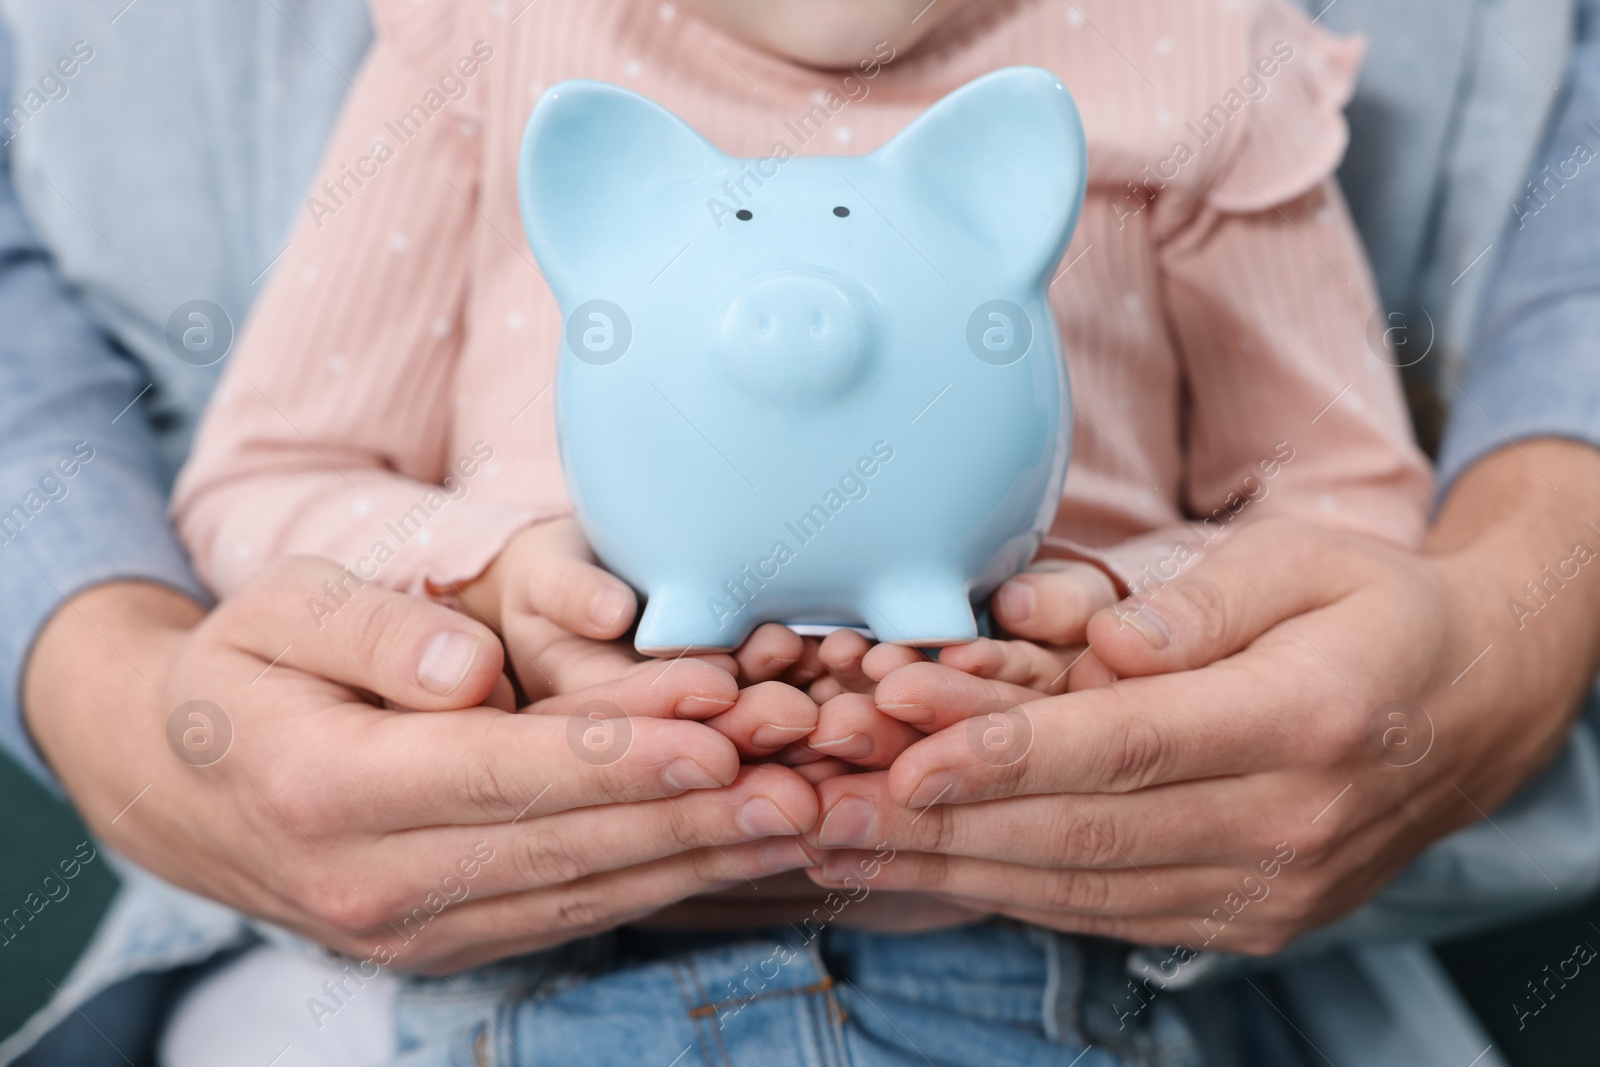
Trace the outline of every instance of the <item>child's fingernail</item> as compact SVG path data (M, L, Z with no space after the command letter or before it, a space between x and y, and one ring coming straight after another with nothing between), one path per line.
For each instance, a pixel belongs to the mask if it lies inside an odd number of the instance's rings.
M878 709L905 723L920 726L932 723L936 717L935 711L920 704L898 703L881 703L876 705Z
M678 701L674 708L675 714L680 717L696 719L703 718L726 710L734 705L735 700L702 696L686 696Z
M1170 629L1165 619L1148 604L1141 604L1128 611L1117 611L1119 619L1134 628L1153 649L1163 649L1169 645L1171 636Z
M872 834L876 818L875 809L870 802L860 797L848 796L836 803L824 820L818 832L818 843L828 847L847 847L865 843Z
M755 837L778 836L792 836L799 832L797 827L792 824L768 797L754 797L744 803L739 812L738 819L740 826L747 833Z
M857 760L870 756L875 746L872 738L868 735L860 733L852 733L842 738L823 742L812 741L807 744L812 749L842 758Z
M607 586L593 596L590 610L592 622L601 629L608 630L612 628L620 621L632 602L631 594L617 586Z
M1010 622L1024 622L1033 614L1036 604L1036 595L1030 583L1019 581L1010 581L1001 586L996 595L995 610L1000 616Z
M438 695L448 695L462 682L475 662L479 642L475 637L456 631L447 631L436 635L428 645L417 667L417 680L425 688Z
M673 761L664 768L662 775L664 782L673 789L679 791L696 789L717 788L723 784L697 763L687 758L681 758Z
M815 726L784 727L768 724L756 729L751 736L751 742L755 747L769 749L778 748L810 732Z
M929 774L913 793L908 804L909 808L915 811L921 811L937 803L950 803L958 797L960 781L954 774L944 771Z
M771 841L760 852L762 866L769 871L777 871L816 866L818 861L794 839Z

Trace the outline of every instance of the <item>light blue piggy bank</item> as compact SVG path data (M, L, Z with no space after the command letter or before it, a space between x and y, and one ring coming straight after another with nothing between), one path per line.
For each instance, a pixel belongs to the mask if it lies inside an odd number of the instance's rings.
M1060 81L1040 68L1010 68L982 77L944 98L880 150L864 157L794 158L781 142L762 160L731 159L652 101L603 82L563 82L544 94L527 125L518 184L528 241L567 318L555 393L564 474L584 530L602 561L647 597L635 643L642 652L736 648L760 622L867 626L882 641L934 647L976 637L972 604L1030 561L1058 505L1067 462L1072 410L1046 289L1075 224L1085 188L1085 145L1076 107Z

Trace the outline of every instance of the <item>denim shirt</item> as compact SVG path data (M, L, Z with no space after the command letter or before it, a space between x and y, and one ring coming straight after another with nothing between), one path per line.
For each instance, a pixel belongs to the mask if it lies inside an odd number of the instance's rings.
M62 5L0 0L14 44L9 69L0 48L1 109L0 176L0 232L0 509L23 508L0 540L0 745L49 782L17 711L21 667L39 627L75 592L114 577L151 579L200 596L164 516L164 494L222 363L205 365L180 343L189 301L208 300L236 327L277 255L371 32L362 0L102 0ZM1555 433L1600 445L1600 379L1592 346L1600 315L1600 178L1585 167L1474 268L1486 274L1483 338L1465 378L1444 456L1445 480L1508 437ZM251 935L243 918L124 864L124 888L56 999L0 1047L0 1063L16 1055L97 991L128 975L196 960ZM1439 842L1373 904L1312 939L1424 936L1438 928L1545 903L1542 880L1507 865L1498 832L1481 823ZM1384 291L1428 292L1405 282L1454 268L1453 254L1426 249L1427 232L1386 228L1381 195L1410 196L1432 216L1450 215L1450 195L1415 198L1418 180L1446 190L1466 159L1536 137L1551 102L1531 67L1522 73L1522 111L1509 131L1488 121L1430 119L1439 135L1430 174L1396 176L1400 155L1373 164L1389 177L1365 191L1350 165L1344 173L1383 279L1403 279ZM1600 880L1600 753L1581 729L1555 765L1496 814L1496 823L1565 890L1579 894ZM1600 116L1600 55L1592 36L1600 0L1584 0L1587 31L1566 113L1544 151L1559 169L1575 136L1600 149L1585 123ZM1399 39L1409 6L1345 0L1328 12L1359 11L1377 40ZM1442 20L1429 40L1434 52L1473 55L1470 32L1451 37ZM1558 22L1542 46L1521 39L1519 51L1564 56L1570 25ZM1393 86L1398 63L1376 50L1363 86ZM1482 0L1489 18L1549 0ZM1521 178L1504 181L1507 224ZM1481 313L1453 307L1450 322ZM179 341L167 336L176 312Z

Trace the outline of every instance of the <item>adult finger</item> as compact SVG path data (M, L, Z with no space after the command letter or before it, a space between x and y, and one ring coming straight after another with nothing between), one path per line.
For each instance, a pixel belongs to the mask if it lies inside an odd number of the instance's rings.
M1122 793L1165 783L1298 766L1329 751L1347 751L1363 742L1350 732L1363 726L1342 718L1282 714L1311 686L1344 684L1312 647L1288 644L1246 652L1204 670L1121 680L1109 686L1007 706L1003 702L918 742L900 756L890 770L892 796L908 808L1040 793Z
M1045 794L963 804L938 804L912 809L894 803L885 774L859 774L828 783L817 790L822 813L807 839L820 848L863 848L885 843L899 850L945 854L1046 868L1127 868L1185 864L1253 863L1286 837L1306 840L1306 827L1327 799L1319 795L1278 798L1263 795L1265 783L1255 778L1226 778L1164 786L1123 794Z
M702 848L724 847L767 838L794 837L813 827L817 813L816 792L794 771L773 765L743 767L736 781L725 789L698 791L629 804L582 808L544 815L541 802L517 821L478 827L429 827L383 838L373 845L371 861L365 865L380 884L395 886L390 904L402 912L413 889L408 886L417 871L445 870L476 841L486 841L504 861L487 869L474 888L484 897L544 888Z
M885 861L882 847L874 851L838 850L829 852L819 866L809 869L808 874L819 886L836 887L864 881L875 890L922 892L966 899L989 911L1007 907L1028 907L1046 911L1135 917L1167 917L1201 913L1237 889L1246 871L1223 867L1180 867L1137 869L1047 869L946 855L896 851Z
M1083 643L1084 626L1095 612L1116 601L1116 587L1106 573L1092 564L1073 560L1047 559L1038 561L1002 585L991 602L996 621L1009 633L1050 645L1065 646Z
M350 688L368 690L403 707L432 711L474 707L491 695L502 673L503 660L499 639L486 627L446 607L363 582L351 572L323 559L293 557L278 560L215 610L202 626L218 639L273 666L294 668Z
M1350 548L1347 534L1334 534L1298 521L1275 519L1244 525L1185 572L1146 595L1133 596L1095 614L1088 624L1089 642L1105 665L1120 677L1167 673L1200 667L1236 653L1282 622L1334 602L1361 584L1370 568L1369 557Z
M682 899L753 882L768 875L807 866L815 861L793 840L781 838L719 848L703 848L648 863L582 878L555 887L478 900L470 899L444 908L425 923L404 924L398 936L385 909L368 907L361 894L351 894L358 903L348 909L335 898L328 907L349 928L365 929L367 936L351 936L345 951L365 956L377 945L386 945L398 967L430 973L447 973L497 959L523 954L605 931L649 915ZM485 865L501 862L497 853Z
M702 724L669 718L614 715L615 705L597 702L598 707L580 705L572 715L512 714L475 708L446 716L371 711L371 716L341 715L339 729L323 739L324 753L300 766L282 768L266 788L286 819L311 837L357 827L383 831L430 825L505 822L535 808L544 812L678 795L691 789L717 789L736 779L740 757L730 741Z

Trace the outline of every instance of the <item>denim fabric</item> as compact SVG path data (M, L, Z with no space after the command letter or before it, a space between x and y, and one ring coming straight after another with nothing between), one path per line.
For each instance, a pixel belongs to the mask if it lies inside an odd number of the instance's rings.
M999 921L919 935L885 935L830 928L810 936L794 926L738 935L625 930L456 978L409 980L399 1002L401 1067L643 1067L848 1067L988 1067L992 1064L1179 1067L1203 1062L1174 1001L1158 999L1134 1015L1117 947Z

